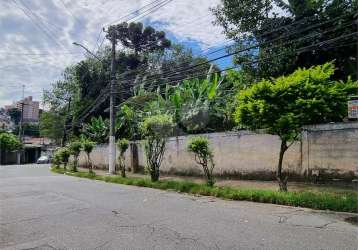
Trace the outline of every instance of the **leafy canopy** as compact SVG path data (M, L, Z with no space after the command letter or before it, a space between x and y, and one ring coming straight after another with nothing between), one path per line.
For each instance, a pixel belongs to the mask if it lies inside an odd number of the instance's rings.
M0 133L0 150L12 151L17 150L22 148L22 144L21 143L15 135L10 133L9 133L4 132Z
M103 143L107 141L109 132L109 122L107 119L103 119L100 115L98 118L94 117L92 117L89 123L85 123L83 126L83 133L93 140L95 142L99 143Z
M58 156L61 162L66 163L68 163L69 159L69 158L71 154L70 150L66 147L63 147L59 149L56 152L57 155L58 153Z
M120 152L120 155L123 155L125 153L129 146L129 141L126 139L122 139L117 142L117 146Z
M71 154L75 156L76 158L79 155L82 149L82 143L79 141L74 141L72 142L68 145L68 149L69 148Z
M353 82L350 78L346 82L340 81L339 82L330 80L335 70L334 64L330 62L323 65L315 66L308 69L298 69L292 74L269 80L263 80L249 88L240 92L237 98L238 104L235 114L236 122L250 129L266 129L270 133L278 135L284 141L289 141L294 139L298 134L303 125L335 121L340 121L346 116L347 108L346 109L348 95L358 93L358 81Z
M339 39L354 32L357 28L355 23L358 11L358 1L346 0L291 0L287 1L281 0L221 0L220 4L212 10L216 18L216 24L222 26L227 37L235 40L237 46L232 50L238 50L252 46L256 46L254 48L235 55L235 61L247 72L258 78L276 77L291 73L298 67L308 67L321 64L335 59L338 67L335 73L335 79L341 79L351 75L353 79L357 79L357 39L354 35ZM323 42L338 38L335 42L325 43ZM259 61L258 63L243 64L244 62Z
M58 113L54 112L50 111L52 112L43 112L40 117L39 125L40 135L43 136L47 137L54 140L58 142L62 139L63 135L64 122L64 117Z
M90 154L93 150L96 144L96 143L88 139L85 139L82 143L82 147L84 151L88 154Z
M193 137L189 140L187 148L189 152L192 152L204 158L212 157L212 152L210 148L209 147L209 141L207 137L201 136L197 136Z
M174 125L173 119L170 115L164 114L158 114L160 115L156 115L150 116L144 119L144 120L140 125L141 130L143 135L146 137L161 138L165 138L172 134L173 129Z

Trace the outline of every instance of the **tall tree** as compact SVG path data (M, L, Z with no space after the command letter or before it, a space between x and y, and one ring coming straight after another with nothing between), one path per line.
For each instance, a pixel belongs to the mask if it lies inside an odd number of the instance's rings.
M64 117L55 112L43 112L40 117L39 127L40 129L40 135L43 136L47 137L53 140L58 144L61 140L63 136L64 121Z
M17 108L12 108L7 111L7 112L11 119L15 124L15 125L19 125L18 124L21 118L21 111Z
M290 73L297 67L307 67L327 62L332 60L336 60L337 69L334 78L342 79L350 75L357 80L357 35L349 35L357 31L357 21L358 1L344 0L290 0L286 1L278 0L260 0L256 1L246 0L241 1L233 0L222 0L220 5L212 9L216 17L216 24L222 26L227 37L236 40L237 46L232 50L238 50L252 46L258 46L235 56L235 62L248 72L258 78L270 77ZM338 38L326 44L325 41Z

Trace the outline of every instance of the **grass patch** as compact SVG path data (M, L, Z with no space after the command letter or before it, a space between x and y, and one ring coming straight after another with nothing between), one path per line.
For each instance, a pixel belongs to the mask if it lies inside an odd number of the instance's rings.
M161 180L153 183L149 178L123 178L119 176L102 176L82 171L74 172L60 168L52 168L52 172L78 177L104 181L106 182L144 187L166 190L171 190L179 192L208 196L213 196L225 199L234 200L241 200L275 204L304 207L315 209L358 213L358 196L354 193L350 192L337 194L325 192L286 192L282 192L267 190L247 189L243 189L231 187L211 187L204 184L201 184L185 181Z

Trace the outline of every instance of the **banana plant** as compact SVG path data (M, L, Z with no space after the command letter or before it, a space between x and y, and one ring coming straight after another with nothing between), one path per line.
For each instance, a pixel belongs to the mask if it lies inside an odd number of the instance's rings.
M92 117L90 123L87 123L83 125L83 132L90 138L94 141L98 143L103 143L107 141L109 133L109 121L106 119L105 121L100 115L98 118L94 117Z

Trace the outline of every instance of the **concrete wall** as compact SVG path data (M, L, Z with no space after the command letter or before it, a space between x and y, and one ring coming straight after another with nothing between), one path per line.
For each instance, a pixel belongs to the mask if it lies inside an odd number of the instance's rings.
M284 163L284 170L290 173L290 176L299 178L314 175L330 178L341 178L352 179L358 177L358 122L318 125L305 127L301 139L293 144L285 154ZM247 131L205 134L210 139L212 148L214 152L214 159L216 166L214 173L218 175L252 179L273 179L278 160L280 141L277 136L265 134L258 134ZM186 147L189 135L169 138L165 155L161 168L163 172L186 174L201 174L201 168L195 163L193 154L187 152ZM107 153L108 149L107 145L99 145L91 155L94 164L101 168L106 168L108 161ZM138 163L141 167L146 165L145 155L140 142L135 142L138 146ZM126 152L126 162L128 167L133 168L131 149ZM85 158L82 154L80 163L84 163Z

